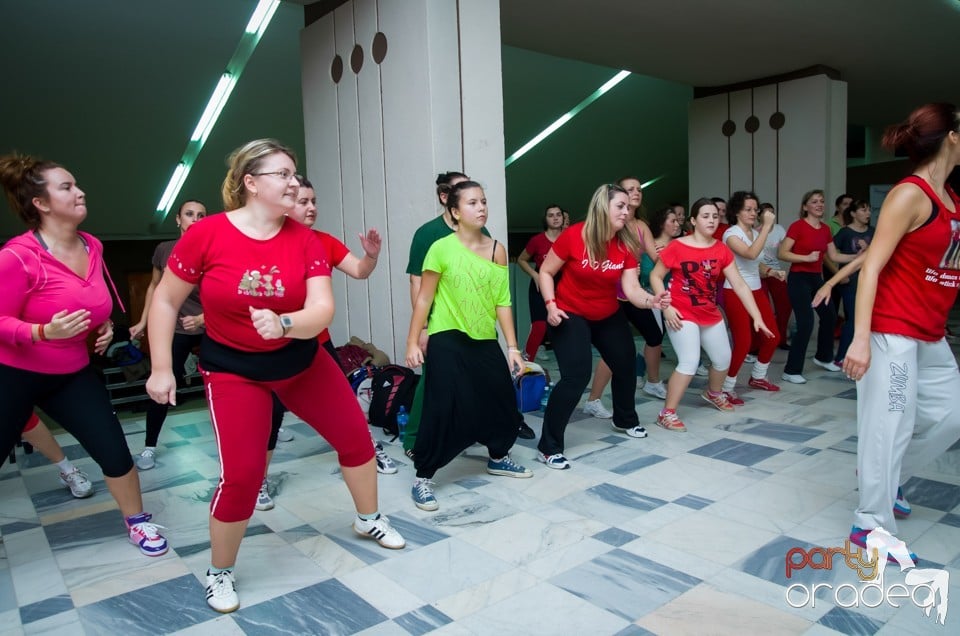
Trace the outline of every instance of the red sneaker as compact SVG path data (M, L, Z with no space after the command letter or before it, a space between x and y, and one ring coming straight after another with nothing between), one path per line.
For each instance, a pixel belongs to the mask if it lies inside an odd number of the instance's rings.
M735 391L728 391L724 392L729 403L735 406L741 406L745 404L745 403L738 395Z
M779 391L780 387L770 382L765 378L753 378L751 377L748 382L749 386L757 389L774 392Z

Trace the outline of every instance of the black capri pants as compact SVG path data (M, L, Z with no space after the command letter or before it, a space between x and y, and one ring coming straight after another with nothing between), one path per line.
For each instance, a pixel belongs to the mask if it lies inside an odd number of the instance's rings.
M117 478L126 475L134 466L122 427L114 412L106 387L91 365L70 374L51 374L28 371L0 364L0 439L0 466L15 446L35 406L40 408L73 436L100 467L105 477Z

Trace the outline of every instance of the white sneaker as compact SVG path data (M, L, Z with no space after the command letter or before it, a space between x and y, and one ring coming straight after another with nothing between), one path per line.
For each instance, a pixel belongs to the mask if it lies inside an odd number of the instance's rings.
M802 375L798 374L793 374L783 373L782 378L784 381L796 384L803 384L807 382L807 381Z
M595 399L597 400L588 401L584 404L583 409L584 413L600 419L611 419L614 415L604 407L600 399Z
M239 609L239 598L236 589L235 579L231 570L225 570L217 574L211 574L209 570L207 572L206 601L211 608L220 613L229 613Z
M140 454L136 456L135 461L136 466L139 470L143 471L151 469L155 467L155 458L156 452L154 448L145 448Z
M93 493L93 485L86 474L80 471L78 468L74 467L72 471L68 473L60 472L60 482L70 490L73 497L78 498L83 498L90 497Z
M381 444L374 440L375 454L377 467L377 471L382 474L394 474L398 472L398 467L392 459L386 452Z
M293 433L287 430L282 427L278 428L277 441L280 442L288 442L293 441L294 437Z
M536 359L542 361L548 361L551 359L544 346L540 346L537 351Z
M667 395L666 388L662 381L656 383L646 382L642 389L644 393L665 401Z
M612 429L617 432L623 433L634 438L645 438L649 435L643 426L637 425L633 427L626 428L622 428L612 423Z
M757 362L757 356L753 354L747 354L745 357L744 362L748 364L751 364Z
M842 370L841 368L832 361L828 362L824 362L817 359L813 357L813 363L818 366L830 372L838 372Z
M695 373L698 376L704 377L709 375L709 370L704 364L700 364L697 369Z
M382 547L393 549L401 549L405 547L405 541L398 531L393 528L386 516L381 514L377 519L371 520L365 520L357 517L353 525L353 529L358 535L376 540Z
M267 511L273 509L275 505L270 495L268 487L268 482L265 477L258 494L257 500L255 505L255 509L261 511Z

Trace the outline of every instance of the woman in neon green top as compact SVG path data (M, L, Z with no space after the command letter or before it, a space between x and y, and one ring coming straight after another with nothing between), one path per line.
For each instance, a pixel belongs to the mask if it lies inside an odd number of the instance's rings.
M488 216L486 200L482 187L472 180L455 184L445 203L457 227L456 232L433 243L424 260L420 290L415 303L407 343L406 365L415 368L424 362L424 354L419 344L419 335L429 316L430 356L429 372L424 375L424 399L419 431L413 452L417 476L412 489L412 498L418 508L429 511L438 510L432 479L435 473L472 444L478 442L487 446L490 456L486 471L494 475L527 478L532 476L532 471L513 462L508 453L516 440L522 416L518 413L510 370L517 372L524 366L514 330L508 281L507 256L504 246L482 232ZM508 365L504 360L496 335L497 322L508 344Z

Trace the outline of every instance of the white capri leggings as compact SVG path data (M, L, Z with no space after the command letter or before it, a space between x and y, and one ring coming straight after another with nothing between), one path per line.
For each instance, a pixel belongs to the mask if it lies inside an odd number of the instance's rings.
M731 349L725 324L723 320L713 325L702 326L690 321L682 321L682 328L678 331L667 328L667 333L679 359L675 370L679 373L694 376L700 361L700 351L701 347L705 350L711 362L712 367L718 371L727 371L731 360Z

